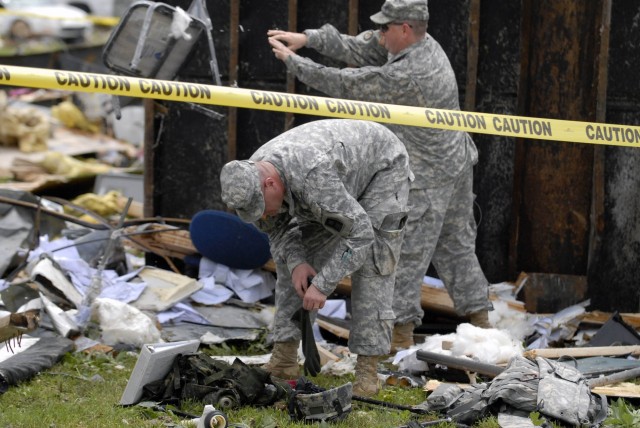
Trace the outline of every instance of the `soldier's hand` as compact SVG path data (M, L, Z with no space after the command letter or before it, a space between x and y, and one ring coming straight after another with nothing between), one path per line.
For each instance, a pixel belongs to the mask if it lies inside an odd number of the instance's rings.
M304 296L303 303L303 308L308 311L321 309L324 307L327 297L314 286L316 285L311 285L307 290Z
M304 298L308 287L310 286L309 278L313 278L317 273L311 265L307 263L302 263L294 268L292 272L292 281L297 293L300 298Z
M269 38L272 38L281 42L287 46L290 50L294 52L306 45L308 39L305 33L297 33L280 30L269 30L267 34Z
M294 54L294 52L281 42L274 38L270 37L268 40L277 59L282 61L286 61L289 56Z

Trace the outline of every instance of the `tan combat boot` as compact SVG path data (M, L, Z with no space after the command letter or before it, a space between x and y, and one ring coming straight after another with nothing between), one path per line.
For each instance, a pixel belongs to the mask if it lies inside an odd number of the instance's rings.
M470 314L469 316L470 322L472 325L483 328L492 328L492 327L489 321L488 311L479 311Z
M392 334L391 347L391 353L395 353L402 349L407 349L414 345L414 339L413 334L414 328L414 324L410 322L406 324L395 324L393 330Z
M370 356L358 355L355 370L355 380L352 391L353 395L364 397L370 397L376 394L379 388L377 374L378 356Z
M270 372L273 377L284 379L296 379L300 376L297 354L299 345L299 341L288 341L286 342L275 342L269 362L264 366L264 370Z

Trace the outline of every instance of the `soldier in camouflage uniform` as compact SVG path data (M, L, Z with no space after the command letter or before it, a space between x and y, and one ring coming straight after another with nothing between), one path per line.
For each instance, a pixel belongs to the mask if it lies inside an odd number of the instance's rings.
M222 200L245 221L254 223L269 235L271 252L277 267L276 304L273 353L267 368L274 376L282 378L298 378L297 351L301 336L300 328L291 319L301 306L307 311L319 310L344 276L352 275L352 324L349 341L350 350L358 354L354 395L371 396L377 392L377 357L389 353L394 316L392 302L396 263L399 257L407 214L407 199L412 176L406 149L394 134L382 125L373 122L335 119L316 121L291 129L261 146L248 161L233 161L225 165L221 172Z
M388 124L406 146L416 179L412 184L409 199L410 212L394 292L395 323L392 350L413 345L413 328L421 323L424 313L421 306L421 288L424 274L432 262L445 285L458 313L469 316L472 324L489 328L488 313L492 308L488 295L488 283L475 254L476 225L473 213L473 166L477 161L477 150L469 134L465 132ZM331 96L366 101L452 110L459 110L458 90L454 72L445 53L437 41L426 32L429 13L427 0L387 0L379 13L370 17L381 28L376 31L367 31L355 37L341 34L329 23L318 29L295 33L276 30L269 31L269 42L275 54L300 81ZM358 66L339 69L324 66L294 53L300 47L309 47L328 57Z

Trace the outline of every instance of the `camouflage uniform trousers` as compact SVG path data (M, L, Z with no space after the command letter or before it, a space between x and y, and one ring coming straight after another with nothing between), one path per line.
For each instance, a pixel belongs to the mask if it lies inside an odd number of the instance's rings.
M368 251L366 260L360 269L351 274L351 322L350 335L348 344L351 352L363 355L385 355L389 353L391 337L395 316L392 307L392 302L396 268L404 235L404 220L394 226L384 225L384 218L406 218L409 180L390 186L388 182L383 187L383 194L371 184L359 201L368 214L374 226L375 241ZM277 276L275 297L276 311L274 325L274 338L275 342L300 340L301 332L297 324L290 319L302 305L302 301L294 289L291 278L291 274L285 263L276 263ZM332 253L340 238L330 233L318 223L307 222L300 225L310 264L318 271ZM384 176L377 176L379 182L384 182ZM315 318L315 312L311 315Z
M431 261L445 286L458 314L463 315L482 310L489 310L493 308L488 295L488 282L479 264L475 251L476 225L473 213L474 194L472 189L473 183L473 167L467 167L453 183L439 188L419 189L411 189L409 199L410 212L405 234L400 261L397 270L393 308L396 315L396 324L412 323L421 325L424 312L421 306L421 288L425 274Z

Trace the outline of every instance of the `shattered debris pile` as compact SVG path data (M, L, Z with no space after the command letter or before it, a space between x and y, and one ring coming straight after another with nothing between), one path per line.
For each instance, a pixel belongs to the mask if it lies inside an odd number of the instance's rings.
M10 91L0 91L0 188L38 193L55 191L61 185L84 185L104 174L140 174L140 141L124 135L134 136L135 132L128 132L126 125L115 123L109 104L102 94L75 94L59 91L28 91L18 89ZM126 108L142 108L135 105ZM115 135L116 129L125 129L120 131ZM126 124L132 120L123 120Z
M50 124L46 116L35 108L13 108L9 107L8 97L4 91L0 91L0 145L11 147L16 147L23 152L34 152L46 150L47 145L46 143L51 130Z

